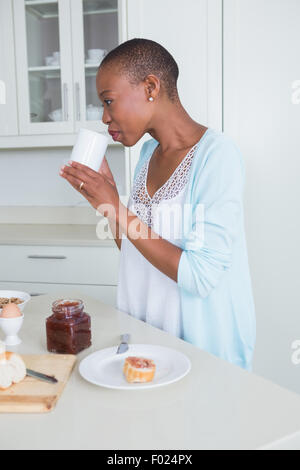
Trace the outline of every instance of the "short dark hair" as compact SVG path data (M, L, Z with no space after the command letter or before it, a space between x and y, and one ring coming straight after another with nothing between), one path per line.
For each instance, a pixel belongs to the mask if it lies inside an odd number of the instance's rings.
M136 85L143 81L149 74L154 74L161 80L162 85L170 100L173 101L178 97L177 84L179 73L178 65L173 57L163 46L156 42L151 40L139 38L135 38L127 41L121 44L107 54L101 63L99 69L106 66L113 65L117 65L121 73L124 73L132 84Z

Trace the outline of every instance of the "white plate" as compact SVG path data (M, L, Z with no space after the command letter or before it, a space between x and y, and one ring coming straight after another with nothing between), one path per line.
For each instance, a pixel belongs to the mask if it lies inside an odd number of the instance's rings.
M96 385L115 389L132 390L153 388L169 384L177 381L184 377L191 369L191 365L190 361L183 353L166 347L147 344L129 344L129 348L124 354L116 354L118 346L113 347L101 350L94 353L82 360L79 367L79 371L83 378ZM136 356L151 359L156 363L156 370L154 378L151 382L145 383L128 383L123 373L123 367L125 358L129 356Z

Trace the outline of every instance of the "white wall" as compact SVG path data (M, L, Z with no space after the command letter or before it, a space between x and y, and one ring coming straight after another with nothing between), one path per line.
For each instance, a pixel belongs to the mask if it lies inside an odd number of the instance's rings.
M53 149L37 149L3 150L0 151L1 180L0 189L0 206L85 206L89 207L89 203L64 179L59 174L59 168L70 160L71 148L55 148ZM107 159L115 178L120 194L125 194L125 164L124 153L122 149L113 146L108 148L107 155Z
M300 78L300 0L225 0L224 45L225 56L224 111L225 131L233 137L242 150L246 162L247 180L245 199L246 229L257 316L257 343L253 371L270 379L279 384L300 392L300 365L294 365L291 360L292 353L291 344L296 339L300 339L300 217L300 191L299 186L300 164L300 105L292 104L292 83Z

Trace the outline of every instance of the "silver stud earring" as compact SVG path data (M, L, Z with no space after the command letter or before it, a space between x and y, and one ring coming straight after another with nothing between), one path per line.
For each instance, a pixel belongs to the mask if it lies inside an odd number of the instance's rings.
M153 102L154 100L154 98L153 97L149 97L149 101Z

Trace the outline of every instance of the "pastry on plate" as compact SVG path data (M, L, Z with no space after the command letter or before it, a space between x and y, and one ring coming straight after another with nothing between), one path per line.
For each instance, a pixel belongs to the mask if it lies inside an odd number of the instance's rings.
M138 382L143 383L152 381L154 377L156 367L153 360L141 357L136 357L130 356L125 359L123 370L126 380L130 383Z

